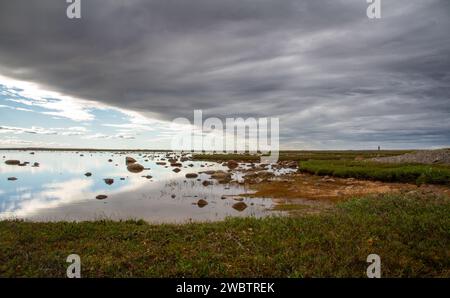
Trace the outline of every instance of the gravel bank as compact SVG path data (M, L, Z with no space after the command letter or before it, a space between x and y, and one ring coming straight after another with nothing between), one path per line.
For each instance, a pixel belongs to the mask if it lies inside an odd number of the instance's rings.
M410 163L433 164L450 164L450 147L449 149L429 150L423 150L405 154L397 156L376 158L373 158L372 161L387 163Z

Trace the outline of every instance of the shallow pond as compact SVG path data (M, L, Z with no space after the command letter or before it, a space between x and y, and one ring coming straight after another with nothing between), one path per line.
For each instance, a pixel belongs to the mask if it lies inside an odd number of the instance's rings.
M259 217L274 214L269 210L273 204L272 199L244 198L245 209L235 207L238 202L234 196L251 192L243 186L236 184L219 184L207 174L201 174L197 177L189 179L185 177L186 173L197 173L209 170L227 170L222 165L212 162L188 161L183 162L179 173L175 173L169 163L161 165L156 162L167 162L166 153L77 152L63 151L12 151L0 150L0 219L16 218L37 221L75 221L105 219L143 219L150 222L161 223L179 223L191 221L215 221L230 216L252 216ZM131 156L147 169L139 173L128 172L125 160L125 156ZM5 164L6 160L17 160L30 163L22 166ZM209 204L202 206L196 203L202 198ZM211 185L205 186L201 183L206 180L211 181ZM100 200L96 198L100 195L107 195L106 199ZM113 184L107 184L104 179L113 179ZM37 162L40 166L32 166ZM93 174L87 177L88 172Z

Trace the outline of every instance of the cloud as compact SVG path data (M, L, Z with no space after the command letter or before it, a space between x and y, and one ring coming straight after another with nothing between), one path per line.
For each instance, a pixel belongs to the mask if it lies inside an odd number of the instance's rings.
M67 4L63 1L51 0L34 1L2 1L0 5L0 35L4 41L0 45L0 73L6 78L34 83L19 94L30 99L12 98L16 102L48 109L45 114L80 121L90 121L95 117L90 109L113 106L120 110L133 111L136 121L129 124L104 124L127 133L134 131L151 131L153 118L163 122L178 117L192 117L193 109L203 109L206 117L280 117L281 142L288 146L302 144L324 149L346 143L348 147L378 144L403 147L413 146L426 147L450 143L449 119L450 115L450 37L448 33L450 4L448 0L409 0L383 1L382 20L369 20L366 16L367 1L331 0L316 1L280 0L188 0L184 1L152 0L111 1L107 0L84 1L82 20L69 20L64 15ZM41 90L52 90L56 93L51 96Z
M33 112L33 110L24 108L11 106L5 105L0 105L0 108L4 108L14 110L20 111Z
M129 140L137 138L135 136L135 135L124 133L118 133L114 135L109 135L101 133L95 133L97 134L88 135L83 138L90 140L95 139L127 139Z
M6 98L6 101L12 102L32 107L37 107L50 111L41 111L42 114L50 115L70 119L74 121L90 121L94 119L94 117L90 110L94 108L102 109L106 107L104 105L75 98L52 91L44 89L37 84L8 78L0 75L0 84L7 88L7 93L15 95L14 98ZM34 111L31 109L25 109L29 111ZM24 108L15 108L19 110Z
M15 147L13 148L20 147L46 147L50 148L57 147L63 147L68 144L66 144L58 142L58 143L54 142L38 141L27 140L21 139L14 137L4 137L0 138L0 146L9 147Z
M26 134L49 135L60 135L64 136L85 135L88 130L84 127L79 127L59 128L54 128L48 129L40 127L33 126L29 128L18 127L6 126L0 126L0 133Z

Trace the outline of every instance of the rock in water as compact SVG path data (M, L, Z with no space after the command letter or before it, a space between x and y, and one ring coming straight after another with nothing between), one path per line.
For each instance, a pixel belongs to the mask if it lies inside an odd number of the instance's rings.
M173 168L173 172L177 173L181 171L179 168L175 168L174 170Z
M240 202L236 203L231 207L240 212L246 209L247 207L247 205L243 202Z
M102 200L107 198L107 196L105 195L99 195L95 197L97 198L95 199Z
M109 178L105 178L107 179L104 179L104 182L108 185L112 185L114 183L114 179Z
M208 206L208 202L206 200L202 199L199 199L197 203L198 207L202 208L206 206L207 204Z
M217 181L222 184L231 182L231 177L232 177L231 173L227 173L222 171L218 171L211 175L211 178L217 180Z
M229 160L227 163L228 168L233 169L237 168L239 165L239 163L234 160Z
M88 172L84 174L86 175L84 176L88 177L92 176L92 173Z
M18 160L8 160L4 162L6 163L4 164L11 165L18 165L22 163Z
M194 173L188 173L184 176L187 178L197 178L198 176L198 174Z
M134 158L130 157L126 157L126 163L128 164L132 163L136 163L137 162Z
M14 181L19 180L15 177L10 177L6 180L10 181Z
M213 183L211 181L205 180L202 182L202 185L206 187L207 186L211 185Z
M145 168L141 165L137 163L131 163L133 164L128 164L127 169L130 172L135 173L139 173L143 171L144 169Z

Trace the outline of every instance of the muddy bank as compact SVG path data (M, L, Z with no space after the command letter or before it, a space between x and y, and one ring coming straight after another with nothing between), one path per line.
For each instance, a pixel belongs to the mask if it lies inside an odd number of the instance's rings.
M433 194L450 196L450 187L435 185L424 185L418 186L414 184L400 183L388 183L375 181L361 180L350 178L346 179L338 178L324 177L300 173L291 173L265 180L255 184L248 184L248 187L256 191L252 194L248 194L245 196L265 198L271 198L276 205L273 209L280 210L308 213L319 211L330 208L336 203L348 199L355 197L375 194L396 193L414 193L427 195Z

